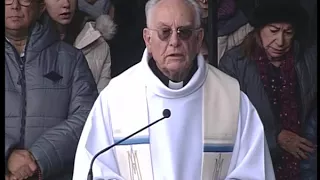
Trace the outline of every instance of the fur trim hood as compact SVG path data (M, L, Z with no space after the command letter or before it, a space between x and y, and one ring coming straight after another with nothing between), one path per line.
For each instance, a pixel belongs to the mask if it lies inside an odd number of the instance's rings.
M95 26L96 30L98 30L101 34L106 40L111 40L113 38L116 33L117 29L117 27L112 18L108 15L104 14L105 15L100 15L96 20Z

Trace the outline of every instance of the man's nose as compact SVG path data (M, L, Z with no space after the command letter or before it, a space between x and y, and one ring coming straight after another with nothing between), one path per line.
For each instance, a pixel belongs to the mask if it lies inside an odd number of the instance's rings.
M175 31L173 31L169 40L169 45L175 47L179 46L181 42L180 38L179 37L177 32Z
M19 0L13 0L12 5L11 3L11 8L16 10L21 8L21 6L19 2Z

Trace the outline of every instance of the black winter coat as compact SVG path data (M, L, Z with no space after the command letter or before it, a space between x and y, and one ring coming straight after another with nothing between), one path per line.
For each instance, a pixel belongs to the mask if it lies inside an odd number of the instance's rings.
M248 96L250 100L257 110L264 126L265 133L272 159L275 160L280 149L276 141L281 129L281 122L277 122L272 111L269 99L266 93L255 61L244 56L240 45L226 52L220 61L219 67L222 71L235 78L239 81L241 90ZM301 110L301 116L300 118L303 125L307 116L307 111L314 97L316 97L317 89L317 52L316 47L309 48L302 51L298 42L294 42L294 59L298 82L302 109Z
M307 160L303 160L301 163L301 179L306 180L317 180L317 150L316 150L312 153L310 153ZM313 144L317 145L317 108L316 106L311 108L314 110L310 113L310 115L305 124L305 126L303 129L303 137L307 139L313 143Z
M35 158L41 170L44 179L50 179L61 180L65 174L72 174L73 164L77 145L84 125L88 115L98 94L95 82L86 60L81 51L61 41L58 34L54 30L50 23L48 22L42 24L38 23L34 25L27 41L24 58L21 58L19 54L9 41L5 40L5 158L6 160L5 165L7 168L7 159L14 148L26 149L30 151Z

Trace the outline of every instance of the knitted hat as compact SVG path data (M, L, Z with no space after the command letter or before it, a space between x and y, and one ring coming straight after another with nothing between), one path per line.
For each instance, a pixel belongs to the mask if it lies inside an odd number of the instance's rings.
M249 21L249 22L253 27L258 28L262 27L270 23L273 23L284 22L292 24L294 26L297 33L301 33L303 29L307 29L308 15L306 11L297 1L293 0L266 0L257 6L255 9Z

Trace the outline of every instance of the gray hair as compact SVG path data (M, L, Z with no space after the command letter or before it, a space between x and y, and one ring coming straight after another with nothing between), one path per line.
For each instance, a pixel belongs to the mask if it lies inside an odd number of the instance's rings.
M199 5L197 1L198 0L184 0L187 4L192 6L195 13L195 24L197 28L201 26L201 16L202 10ZM150 24L151 11L154 6L162 0L150 0L146 3L145 10L147 26L151 25Z

